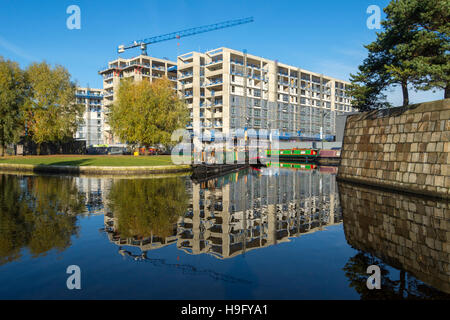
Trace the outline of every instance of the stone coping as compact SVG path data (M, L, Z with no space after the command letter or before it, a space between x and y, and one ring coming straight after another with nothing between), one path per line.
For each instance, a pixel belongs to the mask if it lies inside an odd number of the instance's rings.
M189 172L192 170L190 165L174 165L152 166L130 166L126 167L98 166L61 166L43 165L21 164L0 163L0 170L9 171L24 172L45 173L68 174L77 174L102 175L118 175L153 174L161 174L170 173Z

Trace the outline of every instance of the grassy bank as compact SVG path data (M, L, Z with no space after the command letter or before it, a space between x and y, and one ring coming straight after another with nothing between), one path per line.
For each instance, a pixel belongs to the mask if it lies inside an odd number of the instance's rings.
M95 166L118 167L145 166L162 166L173 165L170 155L146 156L141 156L137 157L133 156L118 156L100 155L96 156L92 155L52 155L50 156L28 156L4 157L0 158L0 164L4 163L13 164L45 165L54 166Z

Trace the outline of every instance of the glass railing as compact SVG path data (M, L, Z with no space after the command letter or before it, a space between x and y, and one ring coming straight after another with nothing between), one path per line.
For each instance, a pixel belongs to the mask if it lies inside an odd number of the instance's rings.
M239 65L243 65L242 66L244 65L243 61L235 60L231 59L231 61L230 59L231 63Z
M180 77L182 80L184 78L193 76L193 73L183 73Z
M232 75L244 76L244 74L242 72L232 71L231 72Z
M220 84L224 83L223 82L222 80L218 80L214 81L210 81L207 85L208 86Z
M218 60L214 60L210 62L207 64L205 65L210 65L221 62L224 60L222 59L216 59Z

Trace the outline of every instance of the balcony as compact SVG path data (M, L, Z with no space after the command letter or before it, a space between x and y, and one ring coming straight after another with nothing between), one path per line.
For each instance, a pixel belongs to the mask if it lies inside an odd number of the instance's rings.
M206 64L204 65L208 67L211 66L212 66L219 63L223 62L223 59L219 58L221 59L215 59L212 61Z
M260 67L256 66L258 65L250 64L248 62L247 67L248 68L252 68L258 70L260 70Z
M215 80L211 80L205 85L208 87L221 85L223 84L223 80L222 79L219 79Z
M165 67L163 66L157 66L153 65L150 67L154 70L157 70L165 72Z
M217 97L219 97L223 95L223 91L219 91L211 90L211 92L206 95L206 98Z
M243 61L242 61L235 59L236 60L232 59L230 60L232 64L240 65L242 66L244 65Z
M191 88L193 86L193 82L192 81L188 82L184 81L180 81L180 83L181 87L187 89L187 88Z
M223 73L223 69L221 67L220 69L209 71L207 72L206 76L208 77L212 77L220 75Z
M187 62L183 62L183 64L179 67L179 71L180 70L191 68L193 67L193 61L189 61Z
M109 70L120 69L120 68L121 67L112 65L108 65L103 67L97 72L101 73L105 72Z
M88 93L76 93L76 97L79 98L97 99L102 99L104 95L100 93L86 92Z
M229 72L233 75L234 75L242 76L243 78L244 74L243 72L239 72L234 70L232 70Z
M263 77L256 75L252 75L252 77L251 78L262 81L266 81L267 80Z
M185 72L187 73L182 73L179 78L179 79L183 79L192 77L193 75L193 73L191 72Z

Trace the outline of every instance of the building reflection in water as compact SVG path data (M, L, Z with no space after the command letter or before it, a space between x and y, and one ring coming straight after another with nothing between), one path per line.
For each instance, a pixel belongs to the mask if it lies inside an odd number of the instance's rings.
M177 247L191 254L208 253L220 259L233 257L251 250L289 241L290 237L297 237L301 234L319 230L328 225L332 225L341 222L341 216L337 202L335 176L328 174L321 174L317 171L294 171L281 169L278 175L274 176L262 171L251 170L250 173L246 170L202 183L192 183L192 206L190 211L178 222Z
M90 215L98 215L105 214L106 196L111 186L112 180L110 179L98 178L88 177L90 178L82 177L77 177L73 179L75 179L79 194L83 196L85 200L85 205L86 209L84 213Z
M184 214L180 215L172 226L166 225L166 233L155 232L155 228L149 224L148 234L129 234L125 236L119 229L121 224L118 217L119 213L112 208L105 215L105 225L110 241L120 246L130 246L139 248L143 252L163 247L176 242L178 248L190 254L210 254L219 259L230 258L257 248L262 248L279 243L288 242L290 238L323 229L323 227L340 223L341 217L334 174L324 173L317 171L297 171L280 169L279 174L275 176L263 171L245 170L200 183L185 181L185 187L191 194L191 200ZM136 204L141 215L151 207L143 208L138 204L139 200L127 198L123 202ZM129 196L134 193L129 191L133 180L129 180L124 188ZM169 200L175 189L170 187L166 192ZM112 196L108 197L112 203L118 201ZM124 211L125 215L130 215L131 206L128 211ZM112 193L115 187L115 181L111 187ZM166 208L161 212L170 212ZM152 208L154 215L157 209Z
M87 214L104 214L104 229L110 241L117 245L117 252L138 262L147 262L157 266L180 269L184 273L205 275L223 281L245 283L249 281L197 266L166 261L153 250L173 244L180 250L192 255L207 254L219 259L232 258L252 250L287 242L304 234L314 232L343 221L346 240L358 252L348 260L343 269L351 287L359 293L362 299L450 298L450 203L446 201L393 193L377 189L343 183L336 184L336 171L331 167L322 167L316 170L302 170L269 168L245 170L202 182L191 181L188 177L129 179L116 179L46 176L28 176L0 175L0 266L20 259L27 250L33 258L43 257L52 250L63 251L71 246L73 237L79 233L78 217ZM368 290L366 285L368 265L379 265L382 272L382 290Z
M449 201L423 198L339 182L340 199L342 208L345 234L348 243L360 252L347 263L345 270L353 285L363 298L376 298L377 290L369 291L361 277L367 278L366 269L369 264L387 264L400 270L399 280L395 281L389 278L385 269L382 278L382 289L380 293L385 298L450 298L450 284L450 206ZM441 293L427 285L417 282L416 278L441 291Z

